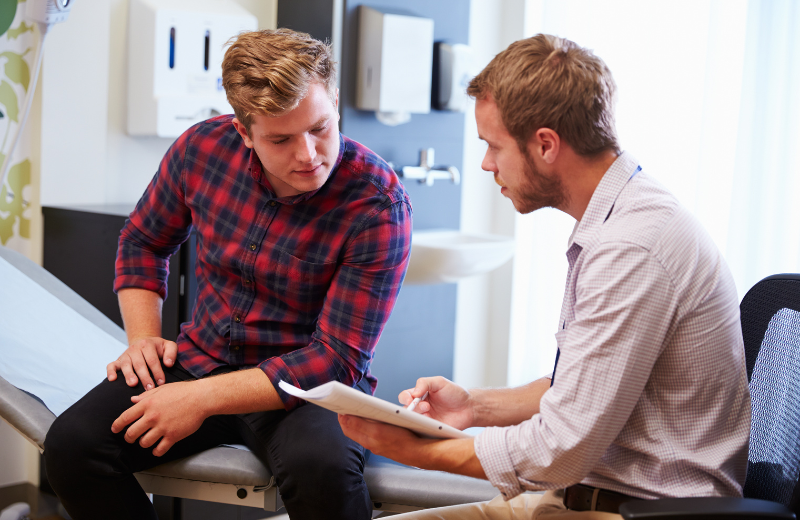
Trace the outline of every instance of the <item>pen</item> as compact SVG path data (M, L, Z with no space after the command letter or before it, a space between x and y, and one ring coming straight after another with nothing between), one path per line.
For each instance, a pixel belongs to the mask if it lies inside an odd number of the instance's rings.
M420 401L426 399L428 395L427 391L422 397L420 397L413 399L411 403L408 405L407 410L409 411L413 411Z

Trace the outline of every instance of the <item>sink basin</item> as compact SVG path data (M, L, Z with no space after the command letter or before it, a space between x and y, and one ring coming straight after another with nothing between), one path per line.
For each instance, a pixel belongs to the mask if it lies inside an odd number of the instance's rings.
M405 280L407 284L429 284L458 282L460 279L488 272L502 265L512 257L514 252L514 239L498 235L463 233L457 230L440 229L434 230L415 231L412 235L412 245L408 270Z

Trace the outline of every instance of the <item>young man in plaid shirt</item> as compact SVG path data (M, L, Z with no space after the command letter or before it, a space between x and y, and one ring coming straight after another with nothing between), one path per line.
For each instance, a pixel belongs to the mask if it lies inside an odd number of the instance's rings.
M410 247L411 213L410 201L394 172L375 153L339 134L334 64L329 46L300 33L283 29L242 34L230 47L223 62L223 84L236 116L219 116L192 127L174 142L120 235L115 282L130 347L108 367L108 378L57 419L47 436L45 454L49 479L72 518L157 519L151 504L132 474L225 443L245 443L273 472L291 518L371 518L371 505L363 476L365 449L342 434L335 413L306 405L278 389L281 379L307 390L333 379L371 394L377 384L369 369L373 350L396 299L406 269ZM192 232L196 232L198 295L191 322L183 324L176 343L161 339L161 306L165 296L169 257Z

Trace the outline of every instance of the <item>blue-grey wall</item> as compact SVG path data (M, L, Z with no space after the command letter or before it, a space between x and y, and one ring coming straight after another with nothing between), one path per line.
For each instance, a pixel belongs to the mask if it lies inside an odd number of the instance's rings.
M436 165L452 165L462 170L464 114L432 110L430 114L413 114L410 123L392 127L378 123L373 112L356 110L355 99L358 30L358 6L363 4L378 9L397 11L434 19L434 41L452 43L468 43L469 15L470 0L363 0L345 2L342 35L342 49L340 69L341 81L340 97L342 118L341 129L344 134L370 148L397 167L419 164L419 149L432 147L436 150ZM393 401L400 391L413 385L418 377L428 375L442 375L452 378L455 328L456 284L404 286L375 352L372 370L379 380L377 396ZM414 231L436 228L458 228L461 205L461 186L438 180L431 188L409 180L405 186L410 195L414 212ZM304 31L320 39L330 39L332 32L332 0L280 0L278 10L278 26Z

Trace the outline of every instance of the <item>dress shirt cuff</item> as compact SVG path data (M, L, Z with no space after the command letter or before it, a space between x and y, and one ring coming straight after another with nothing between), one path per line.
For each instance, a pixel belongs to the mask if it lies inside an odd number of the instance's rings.
M506 438L508 428L489 427L484 430L475 438L474 445L476 454L490 482L498 489L505 500L509 500L523 491L518 478L509 453Z
M302 404L302 400L283 391L279 386L279 381L285 381L299 388L301 386L299 382L292 374L283 360L279 357L273 357L261 363L259 366L269 378L283 403L285 410L290 411Z

